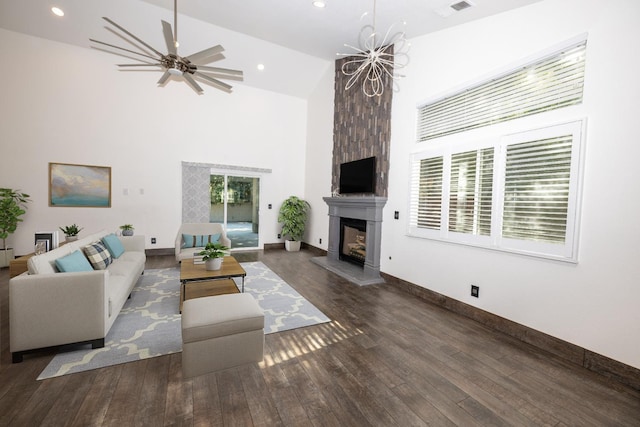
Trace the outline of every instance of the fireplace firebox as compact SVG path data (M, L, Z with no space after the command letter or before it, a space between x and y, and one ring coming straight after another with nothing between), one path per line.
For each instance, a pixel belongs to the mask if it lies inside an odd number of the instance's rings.
M366 255L366 221L364 220L349 218L340 218L340 246L339 259L345 261L361 266L364 266Z

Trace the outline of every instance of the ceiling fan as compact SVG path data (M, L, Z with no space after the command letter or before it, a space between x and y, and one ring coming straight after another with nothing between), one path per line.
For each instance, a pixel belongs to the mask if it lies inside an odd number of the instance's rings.
M157 83L159 85L164 85L171 76L181 76L190 87L200 95L204 92L200 85L194 80L197 78L221 90L230 93L232 86L218 79L244 80L242 71L203 65L225 58L222 53L224 49L220 44L187 56L179 56L177 52L177 0L174 0L174 22L173 31L170 23L161 20L164 38L167 46L168 54L163 54L130 32L107 17L103 17L104 20L151 51L157 56L154 56L138 45L111 28L107 28L140 50L136 51L96 40L90 38L91 42L117 49L146 58L142 59L135 57L125 56L142 63L128 64L116 64L120 67L159 67L164 73ZM124 55L118 52L106 51L113 54Z

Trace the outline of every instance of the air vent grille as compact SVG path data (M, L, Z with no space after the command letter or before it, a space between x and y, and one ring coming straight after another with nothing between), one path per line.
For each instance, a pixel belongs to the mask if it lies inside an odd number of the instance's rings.
M450 7L456 11L460 11L473 6L473 4L467 1L463 1L465 0L458 2L450 5Z

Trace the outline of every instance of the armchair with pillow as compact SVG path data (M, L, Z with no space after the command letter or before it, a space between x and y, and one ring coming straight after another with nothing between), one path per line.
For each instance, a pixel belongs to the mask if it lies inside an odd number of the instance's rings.
M231 241L226 235L223 225L219 223L183 223L178 231L175 242L175 251L176 261L180 262L184 259L193 258L194 253L199 252L204 249L205 244L218 242L228 247L231 247Z

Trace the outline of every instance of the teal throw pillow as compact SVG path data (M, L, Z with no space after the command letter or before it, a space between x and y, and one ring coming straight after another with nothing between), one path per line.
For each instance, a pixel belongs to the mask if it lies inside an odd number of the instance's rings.
M114 259L119 258L125 251L125 250L119 238L114 234L110 234L103 237L102 242L109 252Z
M80 250L76 250L76 251L70 254L55 260L56 268L61 272L74 272L93 271L93 268L89 262Z
M219 233L211 235L199 235L183 234L183 248L204 247L208 243L215 243L219 241L220 235Z

